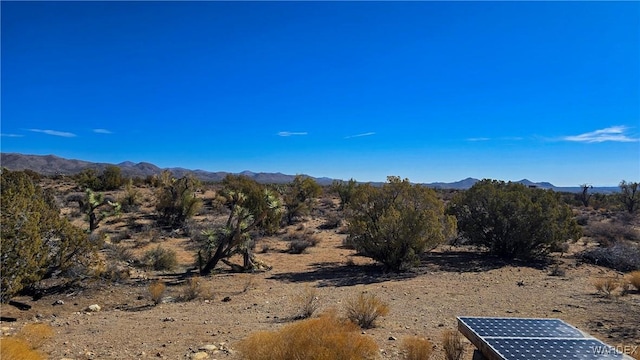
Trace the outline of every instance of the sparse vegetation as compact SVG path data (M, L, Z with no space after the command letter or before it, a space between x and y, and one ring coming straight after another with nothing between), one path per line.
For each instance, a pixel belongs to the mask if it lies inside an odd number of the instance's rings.
M558 200L559 195L551 191L528 188L521 184L490 180L484 180L477 183L470 189L456 196L447 211L457 217L459 234L471 244L485 247L492 253L504 258L511 258L531 259L545 256L566 241L580 239L581 231L574 218L570 208Z
M358 327L350 322L341 320L333 314L325 314L318 318L305 320L287 325L277 331L263 331L252 334L237 345L243 359L250 360L283 360L296 359L319 360L356 360L375 359L378 354L378 347L372 339L359 333Z
M187 280L183 288L180 296L180 300L185 301L189 301L197 299L204 299L209 300L213 298L213 296L210 291L206 287L201 278L197 277L192 277Z
M396 271L406 270L418 264L420 255L426 250L430 249L443 242L455 232L455 218L444 215L444 205L437 197L434 190L418 185L411 185L408 179L402 180L397 177L389 177L387 182L381 187L374 187L368 184L358 185L349 204L347 217L350 244L364 255L382 263L386 269Z
M386 316L389 312L389 308L387 304L381 301L378 297L373 294L361 293L357 297L350 299L346 302L346 306L347 318L362 328L367 329L375 327L377 319L380 317Z
M403 359L408 360L427 360L431 357L433 350L433 344L427 339L415 336L404 338L402 344L401 349L403 353Z
M344 210L345 207L349 205L357 187L357 182L353 179L351 179L347 182L338 180L333 181L331 189L337 193L340 199L340 210Z
M640 270L640 244L637 244L625 241L619 241L610 246L604 247L598 247L586 250L576 255L583 261L617 270L626 272L631 271Z
M625 210L632 214L635 213L640 206L640 193L639 189L640 183L636 182L628 182L623 179L619 185L621 191L619 197L620 195L620 200Z
M449 330L445 330L442 334L442 341L443 349L445 356L445 360L461 360L464 353L464 346L462 342L462 337L458 331Z

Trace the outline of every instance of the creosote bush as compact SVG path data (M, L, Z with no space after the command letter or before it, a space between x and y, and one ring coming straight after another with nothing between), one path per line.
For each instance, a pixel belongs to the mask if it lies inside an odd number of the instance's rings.
M430 358L432 354L433 350L433 344L429 340L415 336L413 336L404 339L402 343L401 349L404 354L404 360L426 360Z
M388 315L389 309L388 305L380 300L378 297L373 294L361 293L359 296L351 299L346 302L346 306L347 318L359 326L364 329L369 329L376 326L376 321L379 317Z
M464 353L464 346L462 342L462 338L459 332L451 330L445 330L442 335L443 350L445 354L445 358L448 360L460 360Z
M317 360L343 360L376 359L379 349L375 342L369 337L360 334L356 325L350 322L339 319L335 314L329 313L317 318L305 320L287 325L277 331L264 331L253 333L239 343L238 348L244 360L287 360L294 359Z

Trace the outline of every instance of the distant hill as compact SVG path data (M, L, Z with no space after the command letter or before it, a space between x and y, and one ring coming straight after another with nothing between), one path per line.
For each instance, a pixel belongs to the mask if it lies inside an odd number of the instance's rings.
M123 175L129 177L146 177L150 175L160 174L164 170L169 170L177 177L182 177L188 173L192 173L201 180L216 182L221 181L230 172L211 172L203 170L193 170L182 168L170 168L164 169L147 162L134 163L129 161L125 161L117 164L99 163L62 158L54 155L29 155L14 153L0 153L0 165L10 170L23 170L28 169L44 175L53 175L57 174L70 175L76 174L87 168L103 171L106 166L113 165L120 167ZM282 184L291 182L296 176L279 173L256 173L247 170L239 173L255 180L260 183L277 183ZM467 178L456 182L449 183L439 182L424 184L423 185L434 188L463 190L472 187L479 179ZM533 182L527 179L523 179L517 182L527 186L566 192L581 192L581 187L557 187L547 182ZM591 192L608 193L619 192L619 187L594 187ZM321 185L329 185L335 180L328 177L312 178ZM383 183L372 183L377 186Z

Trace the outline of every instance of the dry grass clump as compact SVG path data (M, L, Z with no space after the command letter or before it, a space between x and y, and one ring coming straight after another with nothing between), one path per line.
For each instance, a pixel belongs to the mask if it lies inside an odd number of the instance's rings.
M621 284L618 279L610 277L605 278L601 278L595 279L592 283L598 292L606 296L606 297L610 297L615 290L619 288Z
M361 293L358 297L348 300L346 304L347 318L362 328L367 329L375 327L375 323L378 317L387 315L389 311L388 305L380 300L373 294Z
M212 300L213 296L210 290L205 286L200 278L194 277L188 279L185 284L183 288L180 296L180 300L185 301L189 301L197 299L203 299Z
M636 288L636 290L640 291L640 270L636 271L634 271L629 274L628 275L628 283L632 286Z
M305 230L301 231L295 232L287 234L287 239L290 241L288 247L288 252L294 254L300 254L306 251L307 248L316 246L321 240L312 230Z
M462 338L459 332L450 330L443 331L442 338L443 348L446 360L461 360L464 353L464 346L462 342Z
M177 256L175 251L170 249L165 249L158 245L155 249L150 250L145 253L143 259L143 263L149 268L159 271L170 270L174 269L178 265Z
M9 337L2 337L0 340L0 359L7 360L40 360L46 358L36 350L44 344L44 342L53 336L53 331L49 325L38 323L26 324L17 335Z
M316 289L306 286L304 292L297 295L294 299L296 307L298 311L294 318L299 319L305 319L311 317L318 308L319 307L319 303Z
M404 354L404 360L426 360L430 358L432 354L433 350L433 344L425 338L422 338L415 336L409 337L403 340L401 348Z
M166 290L166 285L163 283L159 281L154 281L149 285L148 290L152 300L153 300L155 304L157 304L161 303L164 294Z
M318 360L344 360L375 359L378 354L378 346L371 338L360 334L356 325L350 322L341 320L334 314L326 314L318 318L309 319L287 325L277 331L264 331L253 333L239 343L238 348L244 360L284 360L295 359Z

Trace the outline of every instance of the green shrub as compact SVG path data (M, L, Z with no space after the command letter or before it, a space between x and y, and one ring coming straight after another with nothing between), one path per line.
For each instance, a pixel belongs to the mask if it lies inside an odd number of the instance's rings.
M322 193L322 188L318 185L316 181L309 177L297 175L292 182L286 189L283 195L286 212L286 218L287 224L292 224L298 217L309 215L315 203L316 198Z
M160 181L160 186L156 194L157 198L156 210L159 212L159 218L162 223L173 228L179 228L183 226L186 220L192 217L199 211L202 206L202 201L195 196L195 192L201 183L192 175L188 175L180 179L174 179L169 171L165 171L161 174Z
M34 285L42 279L50 276L55 272L77 266L87 266L94 259L95 247L82 230L70 224L68 220L62 217L52 195L33 183L31 177L23 172L11 172L3 169L0 174L1 206L0 213L2 226L0 226L1 251L0 255L1 265L0 271L1 275L0 300L4 302L24 288Z
M368 184L358 185L349 204L347 215L349 238L348 242L364 255L382 263L387 269L396 271L405 270L417 264L420 256L424 251L444 242L455 230L455 218L444 215L444 205L437 197L434 190L418 185L411 185L408 179L402 180L397 177L389 177L387 182L381 187L374 187Z
M504 258L513 258L530 259L544 256L554 249L559 249L562 243L571 239L576 240L580 238L581 232L569 207L558 200L558 195L551 190L532 189L520 184L489 180L484 180L477 183L470 189L456 196L450 205L448 212L456 216L460 235L472 244L486 247L492 253Z
M358 327L350 322L341 320L332 314L326 314L318 318L305 320L287 325L277 331L263 331L254 333L239 343L238 348L244 360L287 360L294 359L317 360L361 360L377 358L379 350L375 342L370 338L359 333Z

